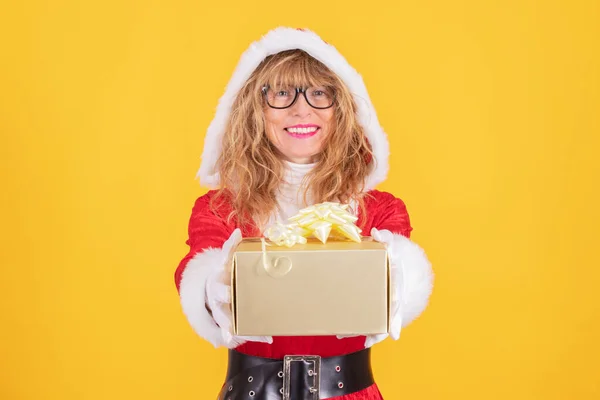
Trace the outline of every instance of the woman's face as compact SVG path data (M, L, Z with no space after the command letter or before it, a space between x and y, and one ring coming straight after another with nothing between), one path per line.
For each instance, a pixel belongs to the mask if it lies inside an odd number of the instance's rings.
M324 141L331 129L335 106L325 109L316 109L310 106L303 95L299 94L297 99L292 106L284 109L275 109L265 105L266 132L269 139L279 151L285 160L300 164L314 163L322 149Z

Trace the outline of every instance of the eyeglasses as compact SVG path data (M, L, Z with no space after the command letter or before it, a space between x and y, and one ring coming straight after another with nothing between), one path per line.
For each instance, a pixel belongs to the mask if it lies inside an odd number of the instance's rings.
M301 92L310 106L316 109L326 109L333 106L335 98L335 94L333 89L328 87L309 87L305 89L288 86L273 88L267 86L263 86L262 91L270 108L283 109L291 107L296 101Z

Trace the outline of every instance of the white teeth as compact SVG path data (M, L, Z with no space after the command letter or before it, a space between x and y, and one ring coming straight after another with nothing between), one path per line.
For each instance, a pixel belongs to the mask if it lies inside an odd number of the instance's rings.
M306 134L313 133L319 128L315 127L311 127L309 128L287 128L287 131L291 133L300 134Z

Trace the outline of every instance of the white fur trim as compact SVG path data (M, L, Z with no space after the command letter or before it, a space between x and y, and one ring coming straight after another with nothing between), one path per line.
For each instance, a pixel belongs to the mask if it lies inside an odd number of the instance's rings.
M388 246L392 268L400 268L399 275L402 278L397 280L396 284L401 285L400 289L401 299L401 311L402 327L405 327L418 317L426 308L432 292L434 276L432 267L423 249L406 237L399 234L393 234L393 240Z
M368 139L373 149L375 167L366 182L366 190L370 190L385 180L388 171L389 145L387 137L379 123L376 113L361 76L332 45L326 43L317 35L310 31L284 27L279 27L269 32L259 40L251 44L249 48L244 52L226 88L224 95L220 98L214 119L209 126L204 143L201 165L197 175L200 179L200 183L214 189L219 186L219 175L214 169L221 151L223 132L235 98L245 82L258 65L268 56L283 51L293 49L301 49L325 64L343 80L353 95L358 107L358 122L364 127Z
M183 271L180 286L180 299L183 311L192 327L197 334L212 344L216 347L223 345L223 340L220 327L216 324L206 308L206 282L210 274L219 269L223 269L227 254L223 250L210 248L205 250L201 253L197 253L188 263Z

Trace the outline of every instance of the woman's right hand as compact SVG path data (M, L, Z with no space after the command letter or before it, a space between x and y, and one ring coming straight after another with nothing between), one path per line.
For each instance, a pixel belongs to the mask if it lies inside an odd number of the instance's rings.
M231 301L231 263L234 251L243 238L240 229L236 229L229 238L223 245L222 250L224 257L222 268L217 268L207 277L205 292L207 309L209 309L215 322L221 330L222 344L229 348L234 348L248 341L272 343L272 337L262 336L257 337L239 336L233 336Z

